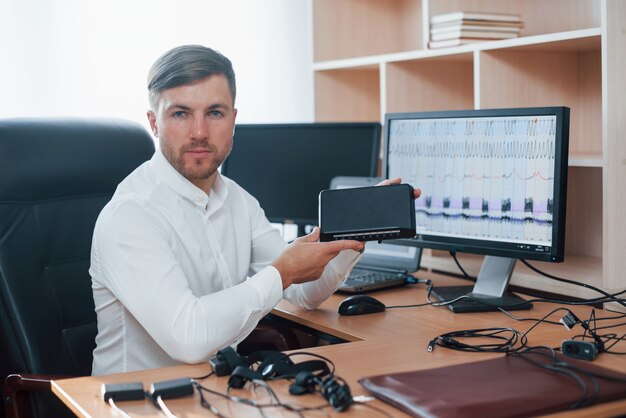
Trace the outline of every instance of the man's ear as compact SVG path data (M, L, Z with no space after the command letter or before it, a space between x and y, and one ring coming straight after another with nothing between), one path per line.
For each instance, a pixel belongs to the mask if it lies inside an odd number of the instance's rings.
M151 110L147 110L147 115L151 129L154 135L154 136L158 138L158 130L156 121L156 117L155 113Z

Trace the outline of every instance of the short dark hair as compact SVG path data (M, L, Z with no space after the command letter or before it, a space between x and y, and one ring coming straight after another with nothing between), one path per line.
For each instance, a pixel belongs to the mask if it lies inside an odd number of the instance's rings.
M234 104L236 92L235 74L230 60L220 53L210 48L199 45L185 45L171 49L157 59L150 69L148 75L148 87L150 103L152 107L161 91L201 80L211 75L218 74L224 75L227 79Z

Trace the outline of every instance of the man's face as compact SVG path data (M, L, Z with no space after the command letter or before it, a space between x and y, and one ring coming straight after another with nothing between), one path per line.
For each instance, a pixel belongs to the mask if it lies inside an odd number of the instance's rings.
M162 91L154 104L154 109L148 112L148 117L152 131L159 138L160 146L163 154L173 167L196 186L208 192L212 185L218 168L228 156L232 148L232 139L237 110L233 106L233 100L225 75L212 75L193 83Z

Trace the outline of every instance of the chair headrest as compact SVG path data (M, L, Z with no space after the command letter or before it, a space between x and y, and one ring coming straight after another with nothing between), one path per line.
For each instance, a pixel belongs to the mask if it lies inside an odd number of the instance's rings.
M116 119L36 119L21 118L0 120L0 202L19 202L38 201L87 194L109 193L133 170L153 155L155 148L150 134L140 125L134 122Z

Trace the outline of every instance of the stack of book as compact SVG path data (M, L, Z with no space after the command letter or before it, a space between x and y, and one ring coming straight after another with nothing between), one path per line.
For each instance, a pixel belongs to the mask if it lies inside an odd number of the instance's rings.
M430 18L430 37L429 48L437 48L455 46L482 41L513 38L518 36L520 31L523 26L520 15L514 14L482 13L478 12L457 12L433 16Z

